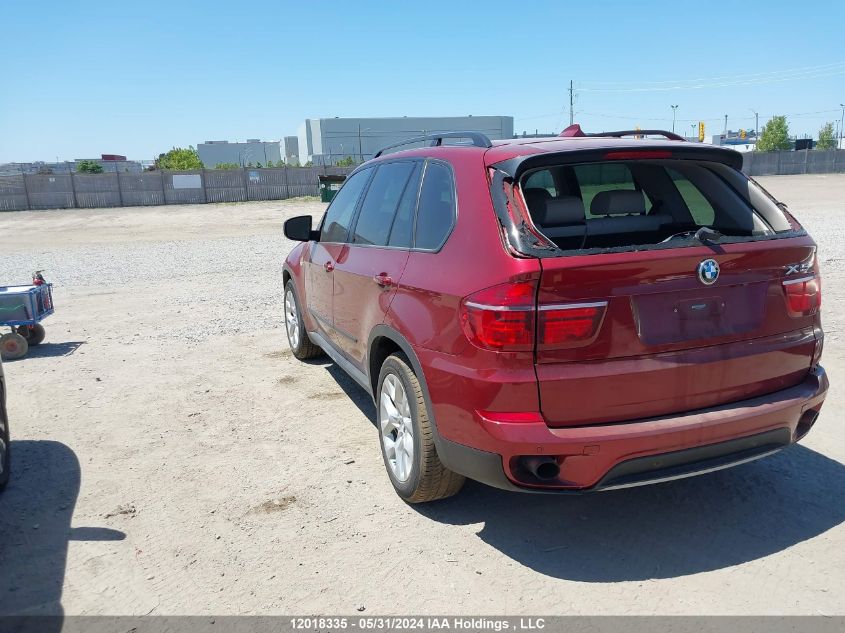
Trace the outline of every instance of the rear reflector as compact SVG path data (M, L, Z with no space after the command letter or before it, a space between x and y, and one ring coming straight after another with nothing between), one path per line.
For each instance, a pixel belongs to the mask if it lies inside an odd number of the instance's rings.
M784 281L783 284L789 315L793 317L810 316L817 313L821 305L821 282L820 277L816 276Z
M672 152L665 150L636 150L634 151L616 151L608 152L604 157L605 160L626 160L649 159L667 159L672 158Z

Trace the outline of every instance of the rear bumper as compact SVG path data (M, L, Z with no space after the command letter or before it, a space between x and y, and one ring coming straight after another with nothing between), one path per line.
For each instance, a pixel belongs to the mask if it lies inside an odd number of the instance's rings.
M476 412L478 440L475 447L454 442L442 437L437 438L438 453L446 466L473 479L504 489L544 492L579 492L633 486L709 472L753 460L775 452L803 437L815 421L828 389L828 378L821 367L810 372L802 383L791 388L763 396L713 408L629 422L565 428L549 428L539 416L531 421L496 418L495 414ZM553 456L561 466L559 479L540 482L520 467L520 456Z

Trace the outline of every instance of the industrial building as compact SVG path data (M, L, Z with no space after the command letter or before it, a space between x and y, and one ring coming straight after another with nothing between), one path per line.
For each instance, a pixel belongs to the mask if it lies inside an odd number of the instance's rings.
M291 165L299 165L299 140L297 136L286 136L284 139L284 159L286 164Z
M379 118L326 118L305 120L298 130L300 162L304 164L310 161L316 164L335 164L341 160L350 158L359 162L372 158L376 152L386 146L400 142L409 138L433 132L454 131L479 131L494 139L512 138L514 121L510 116L470 116L460 117L401 117Z
M131 172L135 173L143 171L143 166L140 161L127 160L126 156L113 154L102 154L100 158L78 159L71 161L48 162L40 161L0 164L0 176L5 176L25 174L31 175L36 174L56 174L78 172L79 162L92 162L100 165L104 172Z
M209 141L198 144L197 151L200 159L207 168L214 168L217 164L230 163L244 166L251 165L256 166L260 163L263 166L271 162L275 164L282 160L280 141L262 141L258 139L249 139L245 142Z

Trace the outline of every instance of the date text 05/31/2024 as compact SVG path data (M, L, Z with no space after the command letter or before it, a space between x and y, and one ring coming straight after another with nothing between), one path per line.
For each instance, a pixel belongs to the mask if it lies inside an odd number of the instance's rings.
M522 617L518 618L447 617L406 617L396 616L351 618L345 617L318 617L295 617L290 620L291 628L295 630L342 630L349 629L372 630L430 630L487 631L524 630L524 631L545 629L545 620L541 618Z

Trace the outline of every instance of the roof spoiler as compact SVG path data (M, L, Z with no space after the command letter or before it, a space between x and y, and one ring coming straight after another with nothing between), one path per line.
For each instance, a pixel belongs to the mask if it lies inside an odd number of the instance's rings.
M603 137L620 138L628 136L642 136L653 135L662 136L669 140L682 141L686 141L683 137L673 132L663 130L651 129L645 129L599 132L601 133L584 133L579 124L573 124L564 129L559 136L562 137Z
M475 131L456 131L450 132L433 133L422 136L411 138L395 144L380 149L374 156L374 159L382 155L385 151L410 144L431 141L431 146L441 146L443 139L452 138L457 138L470 139L472 146L484 148L488 148L492 147L491 141L485 134Z

